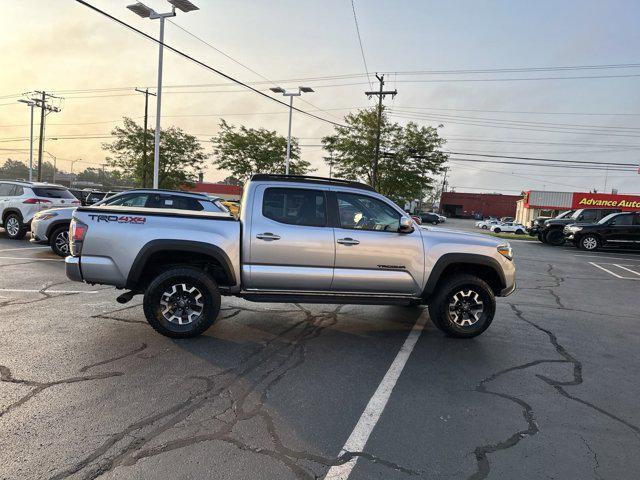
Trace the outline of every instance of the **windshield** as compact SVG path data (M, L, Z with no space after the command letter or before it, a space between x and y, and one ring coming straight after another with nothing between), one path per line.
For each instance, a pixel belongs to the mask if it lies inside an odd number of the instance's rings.
M559 214L556 218L559 219L567 217L574 211L570 210L569 211L565 211Z
M612 213L604 217L598 222L596 223L601 224L605 224L618 215L618 213Z
M570 219L578 219L578 217L582 214L583 210L581 209L579 210L577 210L571 214Z

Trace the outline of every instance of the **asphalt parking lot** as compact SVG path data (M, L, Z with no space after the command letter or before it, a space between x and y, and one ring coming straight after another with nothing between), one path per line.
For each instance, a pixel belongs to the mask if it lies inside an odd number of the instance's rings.
M550 247L537 242L514 241L519 287L514 295L499 300L495 322L485 334L471 341L446 338L428 320L425 308L255 304L232 298L223 299L222 318L201 338L175 341L156 334L145 322L139 296L125 306L115 303L115 289L72 283L65 278L63 262L47 249L9 240L0 231L0 479L104 478L245 479L332 478L368 479L441 478L498 479L636 479L640 470L640 333L640 252L606 251L585 254L572 247ZM377 401L384 392L391 393L386 404Z

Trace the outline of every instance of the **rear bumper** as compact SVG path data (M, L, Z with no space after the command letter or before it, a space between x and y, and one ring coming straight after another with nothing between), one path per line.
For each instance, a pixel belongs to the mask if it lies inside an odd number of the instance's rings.
M66 275L70 280L79 282L83 282L83 280L80 265L80 257L67 256L65 259L65 271Z

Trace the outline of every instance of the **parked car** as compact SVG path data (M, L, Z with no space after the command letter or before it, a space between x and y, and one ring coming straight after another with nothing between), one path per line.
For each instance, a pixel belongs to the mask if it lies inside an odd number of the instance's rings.
M515 222L504 222L499 224L491 226L490 230L495 233L515 233L521 235L525 234L526 230L525 226L519 223Z
M440 223L440 219L438 214L431 212L427 212L423 213L420 213L419 216L420 217L423 224L426 223L430 223L436 225Z
M539 230L539 239L544 243L556 246L562 245L565 241L564 230L564 226L576 223L595 223L609 214L620 212L620 209L577 209L570 215L545 221Z
M437 214L439 219L440 224L441 223L445 223L447 219L447 217L443 215Z
M53 207L74 205L79 207L80 201L63 186L54 184L34 182L12 181L0 181L0 215L7 237L13 239L23 239L30 227L34 215L41 210Z
M213 324L220 310L221 295L234 295L251 301L270 302L393 304L428 303L431 321L450 336L467 338L479 335L490 325L495 313L495 296L506 296L515 290L515 269L509 244L488 236L448 230L415 228L415 223L402 209L366 184L325 178L261 174L253 176L246 186L239 220L222 213L184 211L167 213L123 206L80 207L74 213L71 225L70 255L65 260L68 279L95 284L106 284L127 289L117 300L123 304L142 293L145 316L151 326L163 335L176 338L192 337L202 333Z
M621 213L612 213L603 218L598 222L594 224L590 224L578 223L570 225L564 227L564 234L566 239L582 250L594 251L605 245L632 246L636 246L640 247L640 212L625 212Z
M545 221L554 218L561 219L570 216L575 210L568 210L561 213L555 217L549 217L541 216L531 221L530 227L527 227L527 233L531 236L539 236L539 232L541 228Z
M93 206L97 207L120 206L147 208L154 208L217 212L228 212L224 206L203 194L165 190L158 190L140 189L126 191L105 199ZM52 250L57 254L63 257L69 255L69 228L74 208L45 209L34 216L31 227L31 243L50 245Z
M487 230L493 226L503 223L496 219L488 219L490 220L479 221L481 222L476 222L476 227Z

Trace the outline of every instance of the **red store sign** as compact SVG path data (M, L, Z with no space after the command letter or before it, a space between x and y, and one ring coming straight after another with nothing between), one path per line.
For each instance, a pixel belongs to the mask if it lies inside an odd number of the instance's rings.
M609 194L587 193L573 193L572 205L572 209L589 208L606 208L619 209L623 211L640 211L640 196L634 195L617 195Z

